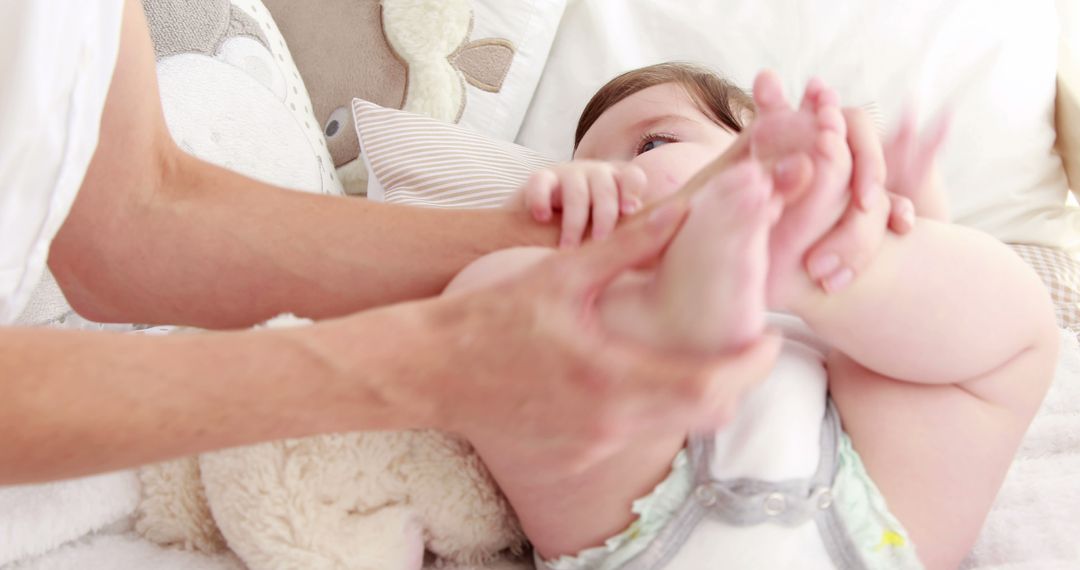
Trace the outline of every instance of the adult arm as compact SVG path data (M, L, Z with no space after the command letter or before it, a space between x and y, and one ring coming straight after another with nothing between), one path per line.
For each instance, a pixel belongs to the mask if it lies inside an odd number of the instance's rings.
M210 328L240 327L286 311L317 318L346 314L373 306L437 294L460 269L484 253L516 245L556 244L557 228L531 223L524 214L505 211L434 210L386 205L355 199L311 195L273 187L190 157L178 148L167 130L159 98L152 45L139 1L127 0L119 57L102 119L100 142L75 204L51 248L49 264L68 299L82 315L101 321L188 324Z
M54 330L0 329L0 453L0 484L59 478L137 465L165 458L277 438L366 429L439 428L475 438L508 437L535 455L588 465L658 426L699 426L721 421L716 412L731 405L727 383L764 378L772 366L778 343L769 337L735 355L707 357L656 350L611 334L597 320L596 299L618 273L656 257L677 230L686 210L675 206L617 232L607 240L553 256L516 277L474 291L395 305L300 328L150 337Z

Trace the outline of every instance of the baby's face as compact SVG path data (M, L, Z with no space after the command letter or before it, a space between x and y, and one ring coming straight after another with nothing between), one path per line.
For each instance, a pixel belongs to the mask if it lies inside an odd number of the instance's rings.
M647 203L674 193L697 172L732 144L737 136L713 121L699 109L681 85L670 83L655 86L642 90L622 100L605 111L585 134L574 155L575 159L615 161L632 161L644 170L648 178L648 186L642 200Z

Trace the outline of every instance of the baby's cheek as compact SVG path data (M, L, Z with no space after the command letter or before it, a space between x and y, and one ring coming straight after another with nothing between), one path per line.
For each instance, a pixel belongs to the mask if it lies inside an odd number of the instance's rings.
M640 156L635 161L646 173L648 182L644 194L643 201L648 202L656 201L674 193L684 185L693 173L661 160L646 160L646 154Z

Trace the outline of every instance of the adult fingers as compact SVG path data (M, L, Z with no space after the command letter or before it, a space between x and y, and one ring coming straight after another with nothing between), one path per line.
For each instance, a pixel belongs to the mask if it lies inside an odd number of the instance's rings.
M931 175L938 154L947 137L951 124L951 116L946 112L936 118L919 138L918 144L913 153L909 165L913 179L919 181L920 185L927 183Z
M878 249L887 231L887 224L891 203L884 196L874 200L871 210L863 210L856 207L850 207L836 226L823 238L810 249L806 258L806 269L811 279L820 284L829 293L835 293L847 287L856 275L864 269ZM882 192L879 186L878 192Z
M844 108L843 112L847 127L847 138L853 161L852 187L855 203L864 210L872 207L872 202L878 195L876 188L884 187L886 180L886 166L882 144L867 113L863 109L853 108Z
M902 114L895 132L890 138L884 149L887 170L886 187L890 189L905 188L909 186L904 182L908 179L909 171L909 166L915 141L915 112L908 107Z
M668 201L647 214L619 228L607 240L590 242L578 250L567 252L557 257L555 262L559 264L552 276L582 298L590 301L616 277L626 270L653 260L664 250L676 233L689 211L689 203L684 200Z
M899 235L903 235L907 233L914 227L916 212L913 202L909 198L897 194L889 193L889 200L891 205L889 217L889 229Z
M649 418L645 424L662 425L681 421L688 430L714 430L730 419L731 414L746 391L764 380L774 368L782 340L779 334L767 333L756 341L733 353L703 357L636 349L633 357L627 357L633 364L624 376L627 389L637 388L651 397L642 400L640 409L631 411L636 418Z

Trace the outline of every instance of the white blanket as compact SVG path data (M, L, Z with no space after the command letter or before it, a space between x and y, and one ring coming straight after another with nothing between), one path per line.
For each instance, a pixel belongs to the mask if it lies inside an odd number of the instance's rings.
M1061 355L1055 379L1040 411L1032 423L975 548L962 568L966 570L1075 570L1080 567L1080 349L1077 342L1077 335L1063 331Z
M45 484L0 488L0 568L8 563L51 551L66 543L115 523L131 514L139 500L138 482L133 472L127 471L82 479Z
M1080 350L1075 333L1062 332L1062 353L1056 377L1043 406L1031 426L976 547L964 565L964 570L1074 570L1080 567L1080 449ZM0 570L244 570L234 556L208 556L158 547L138 537L130 529L130 515L137 501L138 483L130 471L75 481L32 487L0 488ZM512 568L504 563L499 569Z

